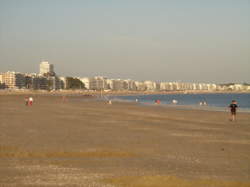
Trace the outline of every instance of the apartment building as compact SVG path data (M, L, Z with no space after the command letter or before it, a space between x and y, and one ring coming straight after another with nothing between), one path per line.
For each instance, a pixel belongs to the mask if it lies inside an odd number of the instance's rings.
M135 91L136 89L135 81L128 79L129 80L124 80L125 85L124 89L129 90Z
M108 85L109 89L114 90L118 90L116 91L120 90L124 90L128 88L128 86L124 80L118 79L112 79L107 81L108 83Z
M136 89L139 91L143 91L147 90L147 88L145 84L143 83L145 82L135 81Z
M104 90L108 89L107 80L107 78L99 76L97 76L93 78L89 78L89 89L92 90Z
M24 74L12 71L7 71L9 72L2 73L2 83L5 84L6 89L7 88L16 89L25 88L25 78Z
M47 74L51 76L54 76L55 74L54 69L54 65L52 64L50 64L46 61L44 61L40 63L40 75L44 75Z

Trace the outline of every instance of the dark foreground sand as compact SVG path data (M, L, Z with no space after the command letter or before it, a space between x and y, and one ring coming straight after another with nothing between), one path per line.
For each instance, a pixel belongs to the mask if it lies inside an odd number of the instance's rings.
M64 104L61 97L51 96L35 96L35 105L27 108L24 104L24 96L13 96L0 96L0 186L77 186L96 187L129 186L133 187L194 186L245 186L250 186L250 114L242 113L237 116L237 122L228 121L229 114L224 112L184 110L154 106L143 106L130 103L116 103L110 104L87 97L68 97Z

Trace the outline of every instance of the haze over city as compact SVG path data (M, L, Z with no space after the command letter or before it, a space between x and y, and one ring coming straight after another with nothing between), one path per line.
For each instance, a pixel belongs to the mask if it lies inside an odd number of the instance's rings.
M115 78L142 80L200 82L213 82L217 83L234 82L250 82L250 21L250 0L235 1L231 0L207 1L190 0L192 1L130 0L109 0L105 1L89 0L84 1L76 0L35 0L0 0L0 73L10 70L24 72L39 72L38 64L45 60L55 65L57 74L64 76L84 76L89 77L99 75Z

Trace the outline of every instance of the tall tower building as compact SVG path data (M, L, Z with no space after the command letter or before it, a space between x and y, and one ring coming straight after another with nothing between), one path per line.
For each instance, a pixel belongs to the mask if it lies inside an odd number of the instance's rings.
M46 61L44 61L40 63L40 74L42 75L47 74L54 75L55 73L54 72L54 68L53 64L50 64Z

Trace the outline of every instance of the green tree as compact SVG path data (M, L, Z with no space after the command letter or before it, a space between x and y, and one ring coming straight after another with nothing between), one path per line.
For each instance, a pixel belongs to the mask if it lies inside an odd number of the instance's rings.
M71 77L66 77L66 89L85 89L85 86L84 85L79 79Z
M4 89L5 88L5 84L4 83L0 83L0 89Z
M245 82L242 84L245 86L250 86L250 84Z

